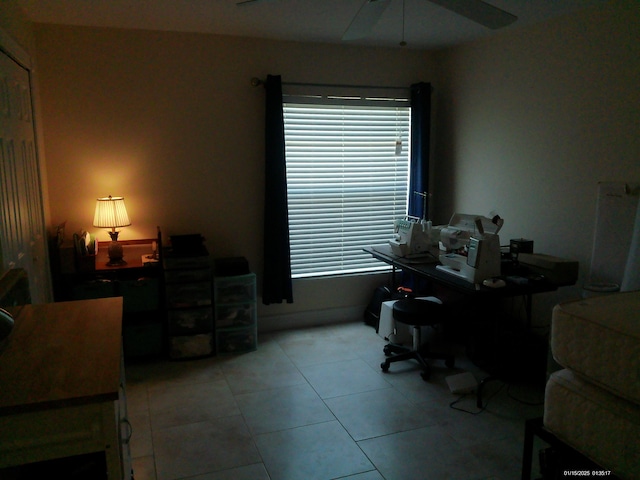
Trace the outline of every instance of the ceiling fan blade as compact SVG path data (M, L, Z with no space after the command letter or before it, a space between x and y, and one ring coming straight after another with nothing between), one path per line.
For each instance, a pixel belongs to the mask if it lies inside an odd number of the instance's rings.
M475 22L485 26L491 29L498 29L509 25L517 20L517 16L511 14L492 5L481 0L428 0L446 9L450 10Z
M265 3L270 1L272 0L243 0L236 2L237 7L238 6L245 6L253 4L261 3Z
M391 0L366 0L352 21L342 37L343 41L353 40L367 37L370 33L389 4Z

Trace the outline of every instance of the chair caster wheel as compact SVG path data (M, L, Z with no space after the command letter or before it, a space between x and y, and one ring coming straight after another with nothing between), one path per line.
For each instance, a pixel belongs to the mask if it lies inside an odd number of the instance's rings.
M421 376L424 381L428 381L430 378L430 372L424 371L420 373Z
M450 359L445 360L445 366L449 368L453 368L455 364L455 360L454 358L450 358Z
M392 352L390 347L389 345L385 345L383 348L383 352L385 356L390 356Z
M382 362L380 366L383 372L388 372L389 368L389 364L385 363L387 362Z

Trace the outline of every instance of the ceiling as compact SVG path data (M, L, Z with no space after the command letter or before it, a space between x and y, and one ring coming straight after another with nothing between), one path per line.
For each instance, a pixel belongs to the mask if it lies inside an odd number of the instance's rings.
M365 0L261 0L250 5L238 6L236 0L17 0L29 19L35 22L87 26L145 29L168 31L193 32L309 42L338 43L369 46L398 47L404 36L408 48L421 49L437 49L473 40L503 31L513 30L594 5L603 4L606 0L486 0L490 3L517 16L516 22L500 30L491 30L426 0L392 0L369 37L357 40L342 41L341 37ZM403 3L405 14L403 23Z

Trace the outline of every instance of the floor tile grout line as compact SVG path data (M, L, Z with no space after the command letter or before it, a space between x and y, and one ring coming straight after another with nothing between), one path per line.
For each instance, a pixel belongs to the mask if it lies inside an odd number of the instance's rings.
M406 430L367 438L359 440L355 440L333 410L329 407L328 402L333 399L344 397L351 395L376 391L381 389L374 389L361 392L353 393L322 398L319 391L315 388L308 377L302 372L304 366L296 364L294 359L278 341L279 348L295 368L295 371L305 380L299 384L309 387L321 401L325 408L327 408L334 420L328 420L324 422L318 422L291 428L300 428L306 426L335 421L345 430L352 442L356 444L360 450L374 467L376 467L372 460L362 449L361 444L362 442L403 432ZM231 387L231 379L221 363L216 362L215 367L220 369L227 386L231 392L235 405L241 413L243 417L243 423L250 433L250 437L256 449L258 449L254 439L257 437L249 428L247 418L240 408L238 401L239 393L234 393ZM402 385L387 381L389 387L400 394L412 404L422 404L425 402L414 402L406 389L400 388ZM376 371L374 363L371 360L371 356L365 355L358 353L357 358L366 364L372 370ZM144 389L146 404L145 409L149 417L151 417L150 404L150 398L151 392L146 384ZM151 434L152 458L157 471L155 451L153 443L153 431L150 429ZM506 441L509 438L517 438L516 433L506 433L499 438ZM508 410L517 418L507 420L517 420L520 415L517 410ZM259 450L258 451L262 464L266 471L266 465L263 457ZM457 442L456 437L448 433L451 440ZM198 381L187 383L203 383L203 381L195 379ZM276 389L281 387L266 388L268 390ZM324 365L336 362L323 362ZM468 451L468 445L463 448ZM477 458L477 452L472 455ZM267 471L268 474L271 478L271 473ZM437 424L443 428L447 427ZM377 468L377 472L382 475ZM426 427L416 427L419 428L428 428ZM490 441L494 442L495 438ZM472 478L478 478L477 476ZM427 426L432 427L433 425Z

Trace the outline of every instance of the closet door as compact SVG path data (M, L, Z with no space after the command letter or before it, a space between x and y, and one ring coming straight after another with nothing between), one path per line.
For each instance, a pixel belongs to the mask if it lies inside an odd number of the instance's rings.
M33 303L43 303L51 300L47 248L47 239L43 211L39 165L35 141L29 71L4 52L0 52L0 276L11 268L22 268L27 271Z

